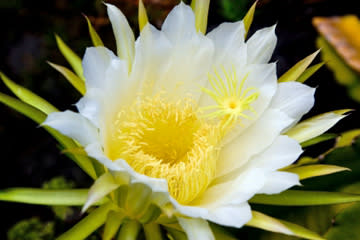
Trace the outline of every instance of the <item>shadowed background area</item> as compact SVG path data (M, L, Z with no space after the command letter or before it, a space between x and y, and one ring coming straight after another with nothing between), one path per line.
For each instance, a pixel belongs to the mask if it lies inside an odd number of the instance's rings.
M82 14L87 15L107 47L114 50L115 44L104 4L98 0L57 0L51 1L31 0L4 1L0 2L0 25L1 29L0 48L0 70L17 83L28 88L49 101L61 110L73 108L80 96L61 75L49 66L46 61L50 61L61 65L68 66L56 45L54 34L58 34L79 56L83 55L86 47L91 45L86 22ZM11 187L40 187L43 182L55 176L62 175L74 181L77 187L88 187L91 183L90 179L70 160L60 151L55 140L30 120L0 103L0 135L1 157L0 189ZM346 0L341 2L328 0L259 0L255 18L249 35L256 30L277 23L278 44L273 57L278 64L278 76L283 73L298 61L316 50L315 41L318 34L311 23L313 16L329 16L360 13L355 11L356 0ZM324 66L306 82L311 86L317 87L315 107L307 116L336 109L347 108L358 109L360 105L347 96L346 88L337 84L331 71ZM0 239L6 239L6 232L8 228L21 219L38 216L45 221L53 216L50 209L46 207L0 202L0 211L4 217L0 218L4 221L0 226ZM242 18L254 1L240 0L214 0L211 2L208 28L212 29L220 23L226 21L235 21ZM150 22L159 27L169 11L179 0L143 0L149 15ZM138 33L137 24L137 0L112 0L107 2L117 5L127 16L135 32ZM356 111L331 130L336 133L359 127L360 114ZM12 95L1 81L0 91ZM315 155L324 150L313 149ZM324 149L328 148L334 143L327 143ZM321 61L317 57L316 62Z

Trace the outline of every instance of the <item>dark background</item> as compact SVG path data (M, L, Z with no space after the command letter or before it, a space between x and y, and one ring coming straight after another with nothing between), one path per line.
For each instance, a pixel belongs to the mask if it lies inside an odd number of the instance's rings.
M55 0L51 1L29 0L0 0L0 70L17 83L26 87L48 100L61 110L72 108L80 96L68 83L64 78L47 64L47 60L63 65L69 66L58 50L55 42L54 33L59 34L68 45L77 53L82 56L86 47L91 45L86 23L82 13L89 16L106 46L114 50L115 43L109 23L106 17L106 9L100 0ZM40 187L43 182L55 176L62 175L75 181L78 187L89 187L92 181L69 159L60 153L55 140L35 123L0 103L0 171L0 189L12 187ZM311 23L312 17L351 14L360 14L355 0L332 1L328 0L260 0L251 31L277 23L278 44L273 57L278 64L278 74L280 75L298 61L316 50L315 41L317 34ZM347 108L358 109L359 105L347 96L345 88L337 84L330 70L323 66L307 83L316 88L316 105L307 116L337 109ZM19 220L38 215L43 221L52 218L52 212L46 207L0 202L0 222L0 239L6 239L6 230ZM151 22L159 27L167 12L179 1L149 0L145 2ZM136 23L137 11L136 1L114 0L108 1L119 6L128 16L135 31L137 27ZM209 29L228 19L222 10L219 1L213 0L210 7ZM355 111L330 131L337 133L359 127L360 114ZM239 5L249 9L253 1L239 1ZM0 91L12 95L1 81ZM319 56L315 62L320 61Z

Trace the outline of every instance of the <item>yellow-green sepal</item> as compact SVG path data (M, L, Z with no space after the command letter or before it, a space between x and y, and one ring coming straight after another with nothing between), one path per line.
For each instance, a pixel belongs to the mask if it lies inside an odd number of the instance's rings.
M138 13L138 22L140 31L142 31L142 30L149 21L148 20L148 19L145 6L144 5L142 0L139 0Z
M116 207L113 203L109 202L107 203L102 205L93 211L74 226L69 230L58 237L57 236L56 240L73 240L84 239L97 229L102 226L105 222L110 211L116 209Z
M5 85L20 99L24 102L38 109L46 114L48 114L53 112L60 111L47 101L29 90L17 84L11 80L5 75L1 72L0 71L0 76Z
M21 203L41 205L58 206L82 206L86 201L88 193L88 189L65 189L61 190L57 189L47 189L25 188L9 188L11 189L0 190L0 201L16 202Z
M314 59L320 51L321 50L317 50L317 51L303 59L297 63L280 77L278 80L278 82L285 82L296 81L304 72Z
M348 168L338 166L334 165L317 164L314 164L310 165L302 166L291 168L286 170L286 172L289 172L294 173L298 175L300 180L306 179L309 178L314 177L331 174L343 171L350 171L350 169Z
M195 24L197 31L199 31L204 34L206 33L207 23L208 19L208 15L210 0L194 0L191 2L191 6L195 15Z
M296 80L297 81L303 83L309 78L323 66L326 63L323 62L319 63L306 69Z
M248 226L258 228L269 231L281 233L288 235L296 236L302 238L314 240L325 240L325 238L321 237L319 234L312 231L296 224L282 220L277 219L256 211L252 211L252 219L245 225Z
M305 142L318 136L322 134L334 125L340 120L346 116L345 114L351 111L351 109L345 109L341 110L337 110L315 116L299 123L286 132L285 134L301 143Z
M101 39L98 34L93 27L89 19L85 14L84 16L87 22L89 33L90 36L93 44L96 47L101 46L105 46L104 45Z
M113 239L117 232L118 232L119 228L123 222L125 217L125 216L122 212L118 211L110 211L108 214L104 229L103 236L102 240L109 240Z
M74 73L69 69L63 66L52 63L48 61L48 64L63 75L77 91L83 95L85 94L86 90L85 84L83 80L81 79Z
M246 14L243 20L245 29L245 37L246 37L251 25L253 21L255 10L258 0L257 2L256 0Z
M345 203L355 202L360 201L360 194L353 194L338 192L311 191L292 190L288 190L281 193L272 195L262 194L255 195L252 199L249 200L250 203L259 204L271 205L282 206L300 206L323 205L327 205Z
M15 110L31 119L37 123L40 124L44 122L47 116L45 113L19 100L2 93L0 93L0 102L1 102ZM79 155L73 155L73 160L90 176L94 179L98 178L97 177L94 167L90 159L87 157ZM60 144L66 148L74 148L78 146L73 140L61 134L57 131L49 127L43 126L54 138L58 140Z
M69 63L73 69L76 74L83 80L85 80L83 73L82 62L80 57L70 49L60 37L56 34L55 35L56 41L59 49L60 51Z

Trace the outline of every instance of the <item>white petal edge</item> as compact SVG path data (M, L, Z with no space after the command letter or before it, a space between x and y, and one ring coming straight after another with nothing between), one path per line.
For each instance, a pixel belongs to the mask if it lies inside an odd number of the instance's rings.
M81 145L86 146L89 144L99 141L99 136L97 128L87 119L81 115L77 113L68 110L63 112L55 112L48 115L48 116L42 125L46 125L51 127L57 130L61 133L65 135L78 141Z
M135 38L132 30L128 23L127 19L121 11L115 6L110 4L106 4L107 8L108 15L112 25L113 30L115 37L117 49L117 53L118 57L124 60L128 63L129 69L130 70L133 61L134 55L134 46Z
M298 82L285 82L279 84L277 91L271 103L270 107L278 109L297 121L313 107L314 103L314 98L315 88L312 88L306 85L302 84Z
M277 194L297 185L301 185L299 181L299 177L297 174L285 172L275 171L276 172L271 172L267 174L266 178L267 178L265 185L263 187L258 193L271 194Z
M246 43L247 43L248 48L247 52L248 56L248 64L253 64L266 63L270 60L276 45L277 39L275 33L275 31L276 25L274 25L271 27L264 28L255 32Z
M181 217L177 217L179 223L186 233L187 236L189 240L215 240L215 238L207 221L202 219L187 218Z

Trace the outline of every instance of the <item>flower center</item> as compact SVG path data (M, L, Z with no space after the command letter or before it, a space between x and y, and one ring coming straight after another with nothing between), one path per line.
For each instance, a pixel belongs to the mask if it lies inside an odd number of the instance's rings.
M210 124L205 122L197 116L197 112L190 101L167 102L159 97L156 97L140 102L130 109L119 113L115 128L108 153L109 157L114 160L120 158L125 159L132 168L139 173L156 178L162 178L167 180L170 194L179 202L183 204L190 202L205 190L215 175L216 161L218 156L216 127Z

